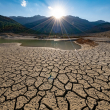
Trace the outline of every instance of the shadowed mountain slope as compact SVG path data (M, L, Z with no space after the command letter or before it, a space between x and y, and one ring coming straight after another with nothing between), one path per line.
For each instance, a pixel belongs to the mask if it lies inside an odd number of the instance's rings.
M6 32L19 33L35 33L35 31L31 30L28 31L28 28L27 28L23 26L19 23L18 23L15 21L7 17L0 15L0 32Z
M101 24L100 24L94 27L87 31L87 33L97 33L101 32L110 31L110 23L103 23Z

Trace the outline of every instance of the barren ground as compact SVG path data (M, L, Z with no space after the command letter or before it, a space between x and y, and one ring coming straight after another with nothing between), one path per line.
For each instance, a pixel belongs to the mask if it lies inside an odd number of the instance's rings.
M85 49L74 51L68 51L45 48L22 47L16 44L0 44L0 110L110 110L110 43L99 43L99 45L93 48L84 50Z

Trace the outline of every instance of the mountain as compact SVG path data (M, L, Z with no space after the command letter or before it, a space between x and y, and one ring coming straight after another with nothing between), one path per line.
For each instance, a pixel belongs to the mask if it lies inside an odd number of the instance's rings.
M110 23L104 23L100 24L91 28L91 29L85 32L89 33L97 33L101 32L110 31Z
M70 16L66 16L63 18L71 24L83 31L85 31L95 26L101 24L106 22L102 20L101 20L93 22L87 21L89 20L79 18L79 17L72 16L68 15Z
M33 30L30 30L29 29L23 26L20 23L18 23L15 21L9 18L1 15L0 15L0 32L13 32L13 33L36 33ZM29 31L28 31L29 30Z
M104 23L106 22L101 20L94 22L89 22L88 20L82 19L78 17L71 16L67 16L63 17L63 18L59 20L55 20L55 18L54 17L46 18L39 20L38 20L34 22L23 25L26 26L28 28L32 28L32 29L42 33L50 33L52 29L52 33L60 33L60 34L62 33L67 34L65 33L72 34L78 34L85 33L85 31L92 28L93 27L102 23ZM62 26L61 28L61 24L62 22ZM53 30L52 27L52 25L53 26ZM66 29L66 30L64 29L65 27ZM53 23L55 22L55 24ZM54 24L54 27L53 25Z
M39 20L35 22L26 24L24 26L31 29L35 30L40 33L51 34L77 34L82 33L82 31L78 29L69 23L65 20L64 19L60 20L58 20L53 17L48 17L50 18L44 18L46 19Z
M18 17L14 16L10 16L9 18L10 18L21 24L24 24L22 25L29 23L39 20L46 18L45 16L43 16L37 15L32 17L28 17L16 16Z

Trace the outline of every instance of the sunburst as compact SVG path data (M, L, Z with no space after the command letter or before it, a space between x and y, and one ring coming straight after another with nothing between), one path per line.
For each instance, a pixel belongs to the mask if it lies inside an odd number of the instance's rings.
M63 8L59 6L58 6L54 8L53 8L49 6L48 8L51 10L52 17L53 16L57 19L61 19L65 14L65 12Z

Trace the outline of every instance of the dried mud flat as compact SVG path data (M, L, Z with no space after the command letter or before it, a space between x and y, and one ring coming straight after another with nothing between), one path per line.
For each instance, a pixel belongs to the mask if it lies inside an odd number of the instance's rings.
M55 49L42 48L22 47L18 45L14 44L0 44L0 110L110 110L110 43L99 43L98 46L90 49L74 51L55 50Z

